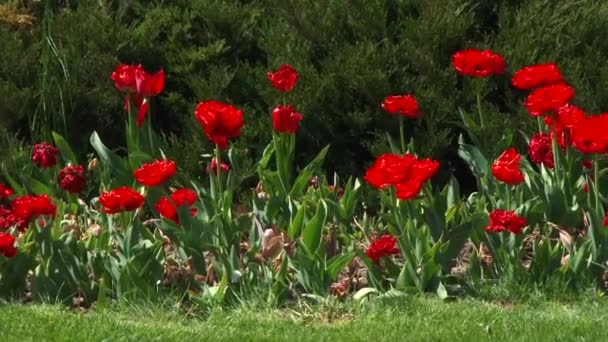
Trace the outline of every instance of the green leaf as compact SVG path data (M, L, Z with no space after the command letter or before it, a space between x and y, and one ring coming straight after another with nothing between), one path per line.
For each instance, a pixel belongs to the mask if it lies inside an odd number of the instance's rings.
M45 194L50 196L54 196L54 192L52 188L46 184L39 181L29 176L23 176L21 178L25 186L28 190L28 192L30 192L36 194Z
M396 282L395 287L398 290L404 290L409 287L414 283L414 278L411 276L416 276L411 274L411 270L408 266L408 262L405 262L400 272Z
M288 235L290 239L294 240L300 233L301 232L304 221L305 214L306 208L306 202L304 202L300 207L297 212L295 216L288 229Z
M463 139L461 134L459 141L459 145L458 154L467 164L471 170L478 178L486 175L489 169L489 165L487 160L480 150L475 146L464 143Z
M130 169L134 170L135 169L139 168L142 164L151 161L153 158L148 154L140 151L136 151L134 152L129 152L128 158L129 162Z
M273 141L271 141L266 147L263 152L262 157L258 163L258 167L259 171L267 169L269 163L275 151L275 146Z
M22 186L12 177L10 175L3 166L3 173L4 177L16 194L25 194L25 192Z
M315 253L319 247L321 243L323 226L325 222L327 210L324 201L321 201L317 207L316 213L313 217L308 223L304 229L302 235L304 244L307 249L310 253Z
M378 293L379 292L377 289L369 287L366 287L359 290L353 295L353 299L356 301L359 301L370 296L372 294Z
M329 149L329 144L318 153L318 154L300 173L296 179L292 188L289 194L291 197L296 198L304 192L307 187L311 177L314 173L320 169L327 153Z
M117 155L106 147L98 136L97 132L93 132L90 138L90 142L93 147L97 153L104 163L106 163L109 167L116 175L119 179L119 183L128 183L131 178L131 174L127 164L124 160Z
M66 163L70 163L74 165L78 164L75 154L68 143L63 136L53 130L52 134L55 144L60 151L63 158Z
M458 180L454 177L452 176L448 185L447 186L447 193L446 197L447 203L447 208L450 208L454 206L459 202L461 198L460 193L460 188Z
M341 255L337 255L330 259L327 263L326 269L332 281L335 281L337 277L344 268L351 262L354 257L356 253L355 252L351 252L346 254Z

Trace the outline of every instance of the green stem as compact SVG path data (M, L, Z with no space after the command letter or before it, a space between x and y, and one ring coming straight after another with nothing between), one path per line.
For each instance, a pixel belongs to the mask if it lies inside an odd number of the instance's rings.
M404 117L400 115L399 118L400 134L400 138L402 154L405 154L406 152L405 136L404 129Z
M476 97L477 107L479 118L480 127L484 128L484 121L482 109L481 94L479 87L477 87L476 92Z
M601 206L599 190L599 159L598 154L594 155L594 163L593 161L594 167L594 182L593 187L595 199L595 205L596 213L601 216L602 209L601 211Z
M147 115L148 117L147 124L147 128L148 138L150 149L151 154L154 155L156 153L153 141L152 128L151 117L152 119L150 103L148 103L148 111ZM146 101L150 102L149 99Z
M221 151L220 146L216 144L215 150L216 168L215 170L210 171L217 175L216 177L218 186L218 201L222 201L223 197L222 177L221 176Z

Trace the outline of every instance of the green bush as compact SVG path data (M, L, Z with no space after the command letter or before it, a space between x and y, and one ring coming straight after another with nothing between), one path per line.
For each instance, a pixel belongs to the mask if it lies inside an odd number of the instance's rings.
M270 136L269 118L272 107L283 99L264 80L266 72L288 62L300 72L300 82L287 99L305 116L298 138L298 160L310 160L321 147L331 142L327 172L361 175L373 156L388 147L385 132L397 133L396 122L379 108L385 95L412 92L418 98L426 120L410 124L406 133L421 144L419 153L443 160L443 176L453 171L462 179L468 173L456 155L456 139L463 130L458 119L459 108L473 112L476 99L470 95L470 82L465 82L451 69L451 53L467 47L489 48L505 56L510 72L526 64L555 60L577 92L576 104L593 113L608 107L608 99L601 94L608 84L608 67L603 63L608 52L606 16L608 5L605 1L495 0L400 0L380 1L340 0L309 3L295 0L243 1L230 0L106 1L51 2L33 7L26 1L11 5L28 7L36 19L31 30L0 24L0 59L0 118L3 127L33 141L49 139L51 129L65 134L82 155L90 151L84 133L96 130L115 148L121 145L123 109L122 95L112 89L108 76L118 63L142 63L151 72L163 67L168 74L164 93L152 103L153 124L167 133L166 150L180 150L178 162L194 174L202 173L201 155L212 150L191 116L197 102L208 99L221 99L245 110L247 126L237 144L248 147L252 159L259 155ZM490 117L486 127L478 133L489 156L496 156L500 132L535 127L536 122L528 118L521 104L524 94L511 88L509 74L486 82L484 106Z

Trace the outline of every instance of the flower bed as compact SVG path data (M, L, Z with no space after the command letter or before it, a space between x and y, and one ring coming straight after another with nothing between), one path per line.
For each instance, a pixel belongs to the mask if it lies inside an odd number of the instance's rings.
M476 115L460 112L468 135L460 139L459 153L476 177L478 191L464 198L454 177L443 189L433 188L429 182L439 168L439 162L416 154L415 141L406 141L404 130L388 152L379 156L367 170L363 182L352 178L327 180L321 169L329 145L304 167L296 171L294 161L298 124L307 117L286 101L286 94L297 86L298 72L288 64L267 75L271 85L277 90L277 106L272 110L273 136L254 169L244 167L230 141L238 138L245 123L242 110L214 99L198 103L193 117L216 148L207 168L207 185L180 176L179 166L164 153L152 126L152 99L164 89L164 70L149 75L140 65L119 65L111 76L118 90L125 94L126 126L125 155L109 150L95 132L89 140L98 154L84 169L63 137L54 133L54 146L47 141L33 146L32 161L39 169L35 175L4 175L8 185L0 185L0 294L9 297L53 298L82 305L127 297L156 296L170 289L183 291L191 301L206 306L260 291L273 301L307 294L362 298L368 295L401 292L434 292L447 299L482 280L513 279L538 285L556 279L573 288L590 282L603 289L608 252L601 161L608 148L608 114L588 115L570 103L575 94L553 63L522 68L512 78L513 87L531 92L523 104L538 121L539 130L529 139L528 160L512 147L506 133L502 155L484 157L474 132L485 123L480 95ZM495 52L469 49L453 55L454 70L474 82L505 73L505 60ZM433 108L420 108L413 94L387 96L381 107L403 127L411 120L424 120L424 112ZM258 180L251 203L237 205L234 195L251 178ZM380 210L370 216L360 198L364 185L376 192ZM88 201L79 196L89 178L100 179L99 196ZM457 264L465 252L468 262Z

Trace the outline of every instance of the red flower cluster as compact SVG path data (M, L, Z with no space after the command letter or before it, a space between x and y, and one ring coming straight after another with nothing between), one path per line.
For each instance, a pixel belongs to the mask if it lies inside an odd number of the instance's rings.
M99 198L99 202L103 208L103 212L107 214L113 214L128 211L133 211L141 207L144 203L144 199L142 195L130 188L126 187L120 187L107 192L103 191Z
M13 195L13 191L11 188L7 187L3 184L0 184L0 201L7 199L11 196Z
M365 251L366 255L374 262L376 262L384 257L388 257L392 255L399 255L399 250L397 246L397 242L396 238L390 235L386 234L381 237L373 241Z
M603 225L606 227L608 227L608 209L605 214L605 217L603 221Z
M405 116L411 118L418 118L422 116L419 110L420 110L416 100L414 96L410 94L402 95L387 96L382 104L383 109L390 114L396 115L400 115Z
M574 90L568 85L562 83L558 84L552 85L537 89L531 93L525 101L524 105L532 116L540 116L552 112L557 113L561 107L565 106L574 96Z
M141 127L148 111L149 107L149 97L158 96L162 91L164 87L165 77L164 70L161 70L155 74L151 75L144 71L141 65L123 65L116 66L115 71L111 74L111 78L114 82L116 88L120 91L127 93L125 101L125 110L129 111L129 104L131 100L138 108L137 125Z
M545 64L542 64L524 67L515 73L512 79L513 86L522 90L530 90L563 82L563 78L557 67L554 63L549 63Z
M34 164L43 168L47 168L56 165L57 160L57 156L59 151L56 147L45 142L43 142L33 146L31 157Z
M492 174L500 181L512 185L517 185L521 183L524 179L524 174L519 170L519 165L521 157L514 148L509 148L500 155L494 162L491 167Z
M14 257L17 253L17 249L14 247L15 239L11 234L5 233L0 233L0 254L4 255L6 258L10 258Z
M552 139L549 134L541 133L536 133L530 140L528 148L529 156L533 163L546 165L544 166L551 169L555 168L554 167L554 161L552 149Z
M68 166L62 169L59 174L58 177L60 187L70 193L76 194L80 192L86 183L86 179L84 173L84 168L80 164L75 166Z
M180 189L173 192L170 196L170 200L166 197L162 197L157 203L155 207L156 211L163 217L173 221L177 224L179 224L178 208L184 205L186 205L190 207L191 214L193 217L196 213L196 208L192 208L193 204L197 199L197 195L194 191L187 189Z
M525 218L516 215L514 211L509 211L500 209L496 209L489 214L489 218L490 220L489 225L485 228L486 232L500 233L507 230L514 234L522 234L522 229L526 226L526 222Z
M431 178L435 174L439 167L439 162L429 159L425 159L421 160L410 154L406 154L402 156L390 154L384 154L377 158L373 166L367 169L365 179L369 184L379 189L385 189L393 185L397 191L397 198L404 200L409 200L415 198L420 193L423 184Z
M273 87L278 90L284 92L289 92L294 88L296 83L298 79L298 74L296 70L289 65L285 64L280 66L276 72L268 72L267 75Z
M176 171L176 166L175 162L170 160L163 159L161 160L157 160L153 162L144 164L139 168L134 171L134 176L137 181L142 184L146 186L151 187L163 184L172 177Z
M476 49L470 49L457 52L453 55L452 62L453 66L457 72L464 75L481 78L490 76L503 74L505 70L505 62L503 57L489 50L485 50L481 51Z
M278 133L295 134L298 126L299 121L302 119L302 115L300 113L296 112L292 105L285 105L287 106L279 105L272 111L273 129Z
M214 171L214 175L218 175L218 168L217 161L214 157L212 160L206 168L206 172L208 175L212 169ZM228 173L230 169L229 165L221 161L219 170L223 173Z
M56 214L56 206L52 203L50 198L46 195L26 195L15 198L10 204L10 214L14 217L8 220L13 220L21 231L25 230L29 225L32 220L44 215L53 216Z
M206 101L198 104L194 114L196 119L201 125L210 141L218 145L221 149L225 149L228 145L228 139L238 137L244 123L243 118L243 112L230 105L215 101Z

